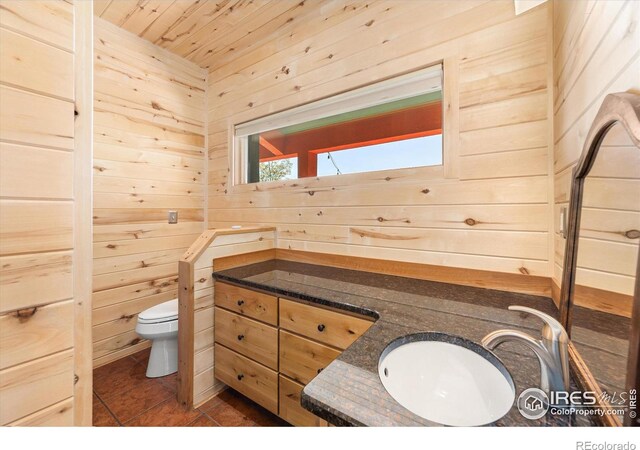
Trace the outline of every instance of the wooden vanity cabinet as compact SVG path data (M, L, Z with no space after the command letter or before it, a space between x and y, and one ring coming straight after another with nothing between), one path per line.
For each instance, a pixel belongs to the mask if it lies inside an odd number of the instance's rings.
M276 328L241 315L233 313L221 308L216 308L214 322L215 338L216 342L274 370L278 371L278 332Z
M215 286L214 301L215 305L236 313L268 324L277 327L278 323L278 298L271 295L216 281Z
M324 345L281 329L280 328L279 335L280 339L279 352L280 372L295 381L304 385L309 382L318 374L331 362L341 354L340 350Z
M341 351L289 332L281 328L279 332L280 339L279 356L280 367L279 388L280 415L283 419L296 426L325 426L326 422L302 407L300 403L301 393L305 385L324 369L328 364L340 355Z
M285 329L328 345L344 350L350 345L371 326L372 322L368 320L355 317L347 314L294 301L281 299L279 308L280 312L279 317L281 328Z
M274 296L221 282L215 282L215 325L214 329L215 349L215 377L295 426L326 426L326 422L305 409L300 404L301 392L306 385L371 325L370 321L332 310Z
M275 414L278 414L278 301L277 297L224 283L216 282L214 290L214 362L214 376Z
M327 426L327 422L305 409L301 405L301 395L304 385L295 382L280 374L279 379L279 416L286 421L295 426L307 426L318 427Z
M222 381L247 397L250 398L273 413L278 415L278 373L252 360L217 343L214 345L215 359L215 376Z

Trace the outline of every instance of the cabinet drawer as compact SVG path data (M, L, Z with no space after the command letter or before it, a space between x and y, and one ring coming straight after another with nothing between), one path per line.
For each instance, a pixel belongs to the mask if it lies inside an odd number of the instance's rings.
M237 352L269 367L275 370L278 368L278 333L277 329L257 321L242 316L217 307L215 307L215 315L214 338L215 342L223 345Z
M214 375L218 379L249 398L253 400L275 414L278 414L278 373L255 362L216 343L215 346L215 364Z
M352 343L370 327L372 322L345 314L284 299L280 299L280 326L285 329L342 349L346 348Z
M216 305L257 320L265 322L277 327L278 311L278 301L277 297L224 283L216 282L214 290L214 300Z
M340 351L315 342L305 338L280 330L280 372L286 375L290 378L305 385L311 381L314 377L332 361L340 355Z
M326 426L326 422L301 406L300 399L303 386L280 375L279 379L280 393L279 391L280 407L280 417L295 426Z

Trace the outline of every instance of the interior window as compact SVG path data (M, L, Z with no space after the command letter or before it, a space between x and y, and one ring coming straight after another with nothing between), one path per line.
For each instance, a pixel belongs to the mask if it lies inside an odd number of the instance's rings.
M250 183L366 172L413 167L442 165L442 72L439 66L391 80L265 118L236 127L236 134L241 154L238 159L244 162L241 181Z

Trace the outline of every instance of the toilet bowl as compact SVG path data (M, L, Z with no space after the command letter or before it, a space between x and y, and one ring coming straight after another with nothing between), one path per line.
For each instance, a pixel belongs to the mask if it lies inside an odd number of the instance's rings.
M144 311L139 314L135 331L141 337L152 341L151 351L147 369L146 376L150 378L162 377L173 373L177 371L178 363L178 300L174 299L154 306Z

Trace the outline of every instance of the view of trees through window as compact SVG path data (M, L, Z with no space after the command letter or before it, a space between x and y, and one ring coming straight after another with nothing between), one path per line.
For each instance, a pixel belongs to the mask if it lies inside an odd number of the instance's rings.
M275 181L287 179L290 179L292 174L293 163L291 159L283 159L280 160L260 162L259 169L259 177L261 182Z

